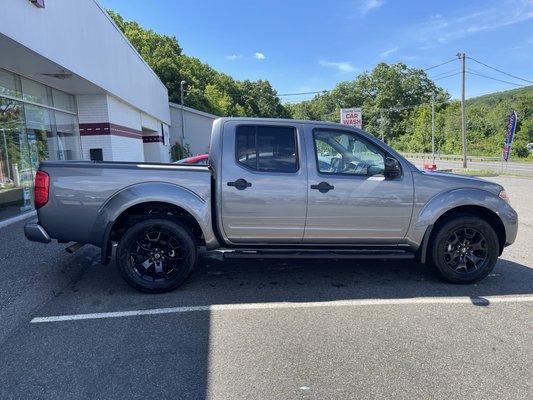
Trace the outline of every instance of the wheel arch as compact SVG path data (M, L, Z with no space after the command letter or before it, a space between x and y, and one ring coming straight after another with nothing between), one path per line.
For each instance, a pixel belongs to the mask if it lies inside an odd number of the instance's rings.
M111 255L111 245L113 240L117 240L121 232L135 222L151 214L158 215L164 214L172 215L174 219L178 219L192 229L198 239L199 244L205 243L212 247L216 241L212 230L210 210L210 202L203 199L196 194L183 187L162 182L153 182L133 185L122 190L110 198L100 209L93 228L91 236L97 238L102 251L101 260L103 264L109 263Z
M440 215L433 224L429 225L424 235L423 242L420 248L420 255L419 253L420 262L425 263L428 258L429 250L429 245L440 228L444 224L451 219L457 216L464 215L470 215L478 217L487 222L494 230L498 238L499 246L499 255L501 255L506 241L506 234L505 227L500 217L492 210L486 207L478 205L462 205L451 208Z

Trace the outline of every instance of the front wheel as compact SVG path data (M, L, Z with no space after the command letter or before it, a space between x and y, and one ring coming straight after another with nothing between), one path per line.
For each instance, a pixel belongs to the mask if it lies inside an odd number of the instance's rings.
M469 283L476 282L484 278L493 270L499 255L499 241L494 229L485 221L479 217L468 215L458 215L443 224L432 238L430 263L443 279L453 283Z
M191 272L196 262L196 248L192 237L187 228L170 219L155 218L145 220L137 223L128 229L120 240L117 249L117 262L120 273L129 285L140 291L152 293L160 293L175 289L185 281Z

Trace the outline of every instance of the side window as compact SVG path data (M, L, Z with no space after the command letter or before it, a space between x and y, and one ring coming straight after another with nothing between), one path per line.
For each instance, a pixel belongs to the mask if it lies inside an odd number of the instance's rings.
M250 169L263 172L283 172L288 173L298 171L298 164L296 140L296 132L295 128L289 127L265 126L258 125L252 126L238 126L236 132L236 161L241 164Z
M322 173L337 174L346 174L366 176L380 175L384 174L385 155L378 147L354 134L346 132L329 130L315 130L313 136L316 154L317 164L318 171Z

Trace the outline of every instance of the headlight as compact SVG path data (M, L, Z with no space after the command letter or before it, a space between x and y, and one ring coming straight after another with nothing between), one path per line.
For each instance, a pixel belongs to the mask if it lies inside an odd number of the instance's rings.
M503 200L509 204L510 204L510 199L508 195L505 190L503 190L499 193L499 197Z

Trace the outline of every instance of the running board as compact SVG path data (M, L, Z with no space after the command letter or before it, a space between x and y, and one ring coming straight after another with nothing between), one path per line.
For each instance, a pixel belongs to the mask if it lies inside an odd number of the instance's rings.
M314 258L337 259L415 259L415 254L411 252L400 250L336 250L332 251L320 250L294 250L284 249L268 250L241 250L223 251L224 258L229 259L260 258L266 258L273 259L277 258L290 259L310 259Z

